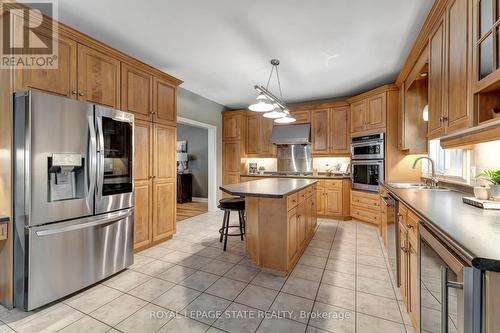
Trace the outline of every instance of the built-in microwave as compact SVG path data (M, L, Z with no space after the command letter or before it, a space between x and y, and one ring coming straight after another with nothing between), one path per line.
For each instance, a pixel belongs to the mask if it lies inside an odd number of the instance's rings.
M384 159L384 133L377 133L379 134L374 134L357 137L352 138L351 147L351 155L353 160L379 159Z
M364 190L368 191L377 192L378 190L379 181L384 181L384 160L352 160L352 168L351 173L352 185L354 189Z

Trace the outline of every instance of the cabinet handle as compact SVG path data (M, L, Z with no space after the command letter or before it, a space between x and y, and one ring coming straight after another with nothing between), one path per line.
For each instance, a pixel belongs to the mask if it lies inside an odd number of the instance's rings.
M407 228L409 229L413 229L413 225L409 224L407 224Z
M408 249L407 251L406 247L401 247L401 249L404 253L408 253Z
M75 90L73 90L72 89L71 94L76 95L79 93Z
M79 91L78 94L80 96L84 96L85 94L83 92Z
M442 117L443 122L446 121L448 121L448 117Z

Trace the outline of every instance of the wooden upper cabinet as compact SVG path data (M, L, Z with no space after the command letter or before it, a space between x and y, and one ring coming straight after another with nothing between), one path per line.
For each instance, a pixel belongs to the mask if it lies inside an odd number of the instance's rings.
M150 122L136 120L134 126L134 179L137 181L148 181L152 175L152 161L153 157L152 155L153 127Z
M226 112L223 115L223 140L225 141L238 140L242 139L241 136L242 131L241 130L243 125L244 117L240 114L230 114Z
M473 121L469 103L468 93L469 75L468 76L469 52L469 44L468 21L468 0L454 0L448 5L447 12L447 31L446 35L447 39L446 58L447 78L446 101L446 120L445 124L446 128L446 132L450 132L471 126Z
M121 69L121 109L127 112L131 112L135 114L135 119L150 120L152 111L152 89L153 79L152 75L146 73L132 66L122 62Z
M59 34L57 42L58 48L58 64L56 69L19 69L16 73L16 90L29 89L34 89L63 96L70 98L77 98L77 43L74 41ZM43 42L50 43L52 38L51 33L47 32L46 36L42 31L38 36Z
M162 123L170 125L176 125L176 86L165 80L155 77L153 80L153 120L158 123Z
M349 112L348 108L343 108L339 109L332 109L330 118L331 122L330 129L330 151L334 154L349 154L350 132L349 127Z
M274 144L270 143L270 140L274 123L274 119L270 119L262 117L261 120L261 133L260 148L260 152L258 153L265 155L273 155L275 150L275 148Z
M330 109L320 109L316 110L311 110L311 130L312 152L314 154L326 154L330 152L329 131L330 113Z
M365 118L365 125L367 130L382 128L386 128L386 92L367 98L367 111L366 109L367 114Z
M443 115L444 113L444 87L445 77L444 73L445 65L444 53L445 41L444 20L442 20L431 34L429 42L429 110L428 133L429 138L436 138L444 133Z
M252 154L258 154L259 152L261 136L260 127L260 115L256 114L252 114L247 116L247 128L246 149L246 153L251 155Z
M99 104L113 108L120 108L120 61L105 54L83 45L78 44L78 89L79 99L90 102Z
M351 105L351 130L352 134L359 132L363 132L365 130L366 116L366 110L367 108L365 99L360 101L356 102Z
M174 180L175 182L177 169L176 164L176 143L177 139L176 134L176 129L177 128L160 124L154 124L154 176L156 180Z

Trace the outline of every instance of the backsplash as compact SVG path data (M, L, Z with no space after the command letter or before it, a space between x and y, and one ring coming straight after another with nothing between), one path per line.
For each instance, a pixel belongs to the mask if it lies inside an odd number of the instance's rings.
M318 172L326 172L326 170L336 166L342 163L350 163L350 157L315 157L313 160L313 169L317 169ZM245 161L247 171L249 163L257 163L257 167L264 166L266 172L277 172L277 158L246 158Z

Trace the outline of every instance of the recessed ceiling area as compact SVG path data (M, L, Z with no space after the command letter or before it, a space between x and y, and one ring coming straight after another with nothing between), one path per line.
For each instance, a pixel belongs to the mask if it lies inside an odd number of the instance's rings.
M59 21L69 25L184 81L182 87L231 108L247 107L256 97L253 85L266 83L271 67L269 60L276 57L281 61L280 74L285 102L290 103L350 96L383 84L394 82L424 21L432 6L434 0L317 0L313 1L293 0L208 0L155 0L143 1L121 0L59 0ZM273 81L270 89L277 93L277 87Z

